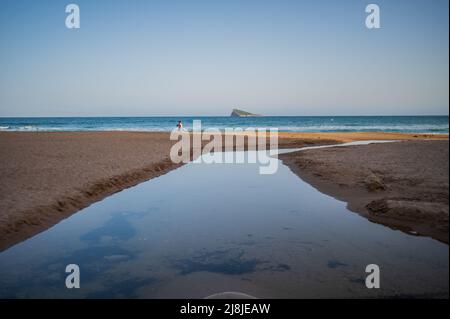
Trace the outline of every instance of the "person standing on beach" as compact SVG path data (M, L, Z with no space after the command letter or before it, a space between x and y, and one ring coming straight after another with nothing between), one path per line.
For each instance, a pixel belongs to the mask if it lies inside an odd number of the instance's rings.
M176 126L180 132L181 129L182 130L183 127L182 122L183 121L179 120L177 126Z

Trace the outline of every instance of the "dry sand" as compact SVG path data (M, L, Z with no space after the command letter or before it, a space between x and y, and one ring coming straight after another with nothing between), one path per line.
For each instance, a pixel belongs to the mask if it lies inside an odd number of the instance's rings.
M417 140L359 146L353 146L311 150L286 154L279 156L288 166L303 179L321 191L348 203L348 208L375 222L413 234L429 236L448 244L449 192L449 147L448 140L435 140L421 141ZM439 139L447 137L441 135Z
M77 211L115 192L163 174L179 166L169 160L169 151L174 142L169 140L169 133L103 132L80 132L76 133L64 132L51 133L37 132L0 132L0 251L37 233L44 230ZM301 147L307 145L336 143L336 141L321 139L295 138L291 136L280 140L280 147L289 148Z

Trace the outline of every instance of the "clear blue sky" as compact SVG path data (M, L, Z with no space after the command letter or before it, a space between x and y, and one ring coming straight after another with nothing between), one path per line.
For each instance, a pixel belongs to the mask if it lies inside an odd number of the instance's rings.
M136 116L167 115L227 115L234 106L253 112L270 115L395 115L448 114L449 97L448 0L391 0L385 1L337 0L239 0L178 1L134 0L66 0L9 0L0 2L0 116ZM365 27L365 6L370 3L378 3L381 9L381 30L370 30ZM81 29L71 31L65 27L65 6L71 2L79 5L81 10Z

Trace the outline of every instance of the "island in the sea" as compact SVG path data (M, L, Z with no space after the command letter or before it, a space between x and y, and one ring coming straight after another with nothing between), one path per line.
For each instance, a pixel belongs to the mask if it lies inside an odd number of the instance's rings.
M255 114L241 110L237 109L233 109L233 110L230 116L233 117L259 117L263 115Z

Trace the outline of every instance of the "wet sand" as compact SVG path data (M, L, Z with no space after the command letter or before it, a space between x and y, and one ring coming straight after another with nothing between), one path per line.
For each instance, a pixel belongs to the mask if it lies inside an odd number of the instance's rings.
M449 147L448 140L418 140L388 143L310 150L281 155L280 158L299 176L322 192L346 202L350 210L358 213L372 221L378 223L416 235L422 235L431 237L448 244L449 212Z

